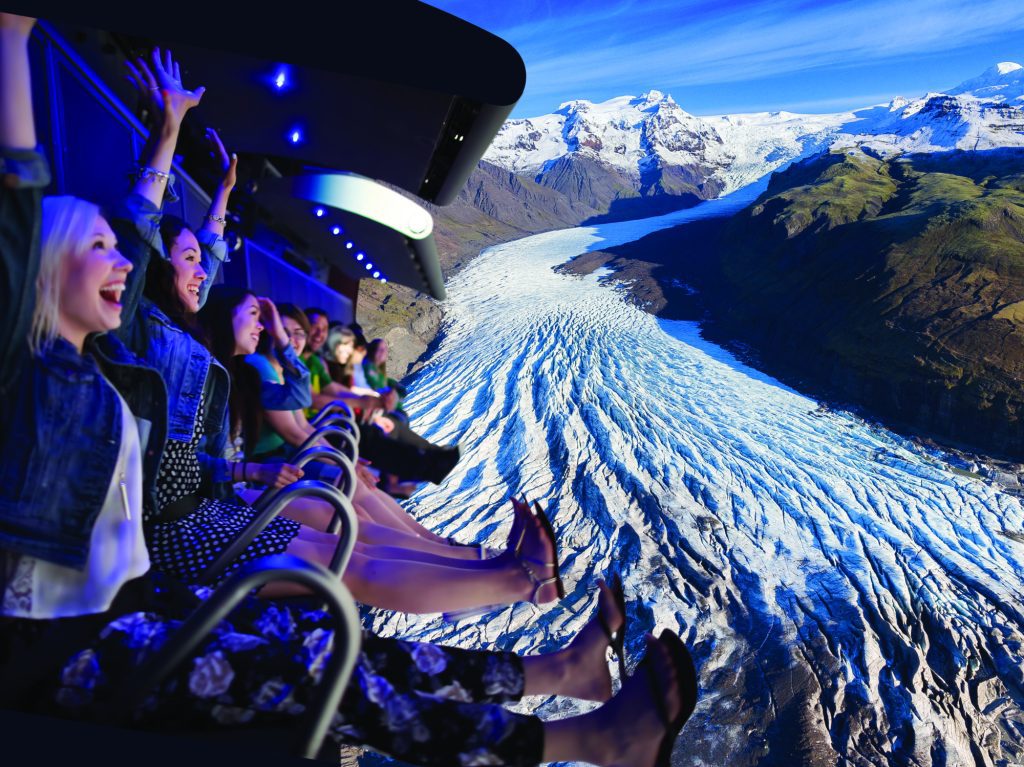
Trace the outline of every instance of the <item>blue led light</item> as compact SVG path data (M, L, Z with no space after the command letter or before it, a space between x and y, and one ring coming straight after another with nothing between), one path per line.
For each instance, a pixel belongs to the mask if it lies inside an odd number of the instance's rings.
M360 252L359 251L356 256L357 261L361 261L365 258L364 253Z
M380 272L378 271L374 271L373 273L373 277L375 278L379 278L380 276Z
M365 267L368 271L372 269L372 263L367 262L367 263L365 266Z
M347 241L345 245L346 249L351 249L353 248L353 244L351 241Z
M387 279L382 277L380 280L383 283L387 283Z
M332 234L337 235L335 236L340 235L342 231L340 226L334 226L331 231L332 231Z
M292 75L291 67L285 64L277 65L272 71L267 72L265 71L259 76L262 83L276 93L284 93L292 90L295 84Z
M315 215L318 217L323 217L325 214L325 210L322 208L317 208L315 211Z
M301 131L297 129L293 129L289 135L290 142L294 144L298 144L302 140L302 136Z

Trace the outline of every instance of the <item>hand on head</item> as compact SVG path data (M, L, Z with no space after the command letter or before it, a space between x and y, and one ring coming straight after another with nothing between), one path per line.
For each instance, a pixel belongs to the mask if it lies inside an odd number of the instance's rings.
M278 347L283 348L289 344L289 339L276 306L270 298L266 297L259 297L258 300L261 311L261 321L267 330L276 341Z

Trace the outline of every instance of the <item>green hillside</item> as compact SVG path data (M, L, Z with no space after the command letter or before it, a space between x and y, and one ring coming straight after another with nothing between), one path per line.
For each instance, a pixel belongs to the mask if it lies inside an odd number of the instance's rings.
M825 155L797 165L773 177L766 194L729 224L717 249L719 273L706 280L721 331L754 344L768 364L861 405L887 419L938 437L1019 458L1024 454L1024 200L1024 152L1003 150L907 156L883 161L858 151Z

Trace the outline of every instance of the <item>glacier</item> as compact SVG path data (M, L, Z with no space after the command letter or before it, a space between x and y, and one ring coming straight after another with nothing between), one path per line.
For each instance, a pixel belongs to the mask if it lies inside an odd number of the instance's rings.
M502 546L511 520L510 496L523 494L544 504L557 531L567 598L542 610L522 604L451 624L438 617L373 612L370 623L382 634L535 653L561 647L596 610L595 579L614 570L624 576L630 623L627 647L630 667L639 660L645 631L677 630L693 653L700 673L701 701L675 746L674 765L1009 765L1024 762L1024 546L1010 536L1024 529L1023 503L990 484L952 471L941 455L843 412L829 411L702 339L695 323L661 321L624 301L610 275L571 276L552 270L577 254L631 241L655 230L740 210L764 190L764 180L725 197L657 218L548 232L489 248L450 281L442 341L413 382L407 405L416 429L433 442L460 442L464 458L443 484L422 489L408 506L432 530ZM586 710L590 703L532 699L519 705L546 718Z

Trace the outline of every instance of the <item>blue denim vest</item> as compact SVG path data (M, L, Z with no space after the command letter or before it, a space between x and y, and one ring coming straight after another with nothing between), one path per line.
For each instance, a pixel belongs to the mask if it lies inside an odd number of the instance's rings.
M149 422L148 436L143 434L144 502L155 507L154 480L161 457L166 431L166 390L162 379L109 334L93 336L86 340L84 356L60 337L38 355L31 355L27 340L36 303L36 283L40 262L41 189L50 181L45 159L36 151L0 149L0 250L4 279L0 281L0 548L73 567L83 567L87 560L92 528L107 493L117 459L122 429L120 405L110 383L120 392L136 416Z
M166 394L162 378L126 349L116 338L108 335L89 339L83 356L68 341L58 338L47 351L33 357L26 346L8 394L0 399L0 428L5 436L0 443L0 547L67 566L82 568L87 560L92 527L104 501L117 460L122 428L120 405L113 389L101 378L101 372L123 396L134 414L152 424L144 443L144 500L155 509L155 478L163 448L166 425Z
M193 436L200 402L206 389L207 399L203 428L206 435L198 455L206 492L219 498L224 494L215 491L217 484L230 481L230 468L225 456L227 442L226 423L230 381L227 371L203 346L142 294L146 271L151 258L165 256L159 234L160 212L152 203L137 195L130 195L114 212L110 223L117 236L119 251L134 264L123 298L122 327L116 332L134 352L160 373L166 385L168 407L167 438L188 442ZM208 276L201 287L200 304L204 303L210 287L227 255L223 241L200 232L198 237L201 247L202 265Z

